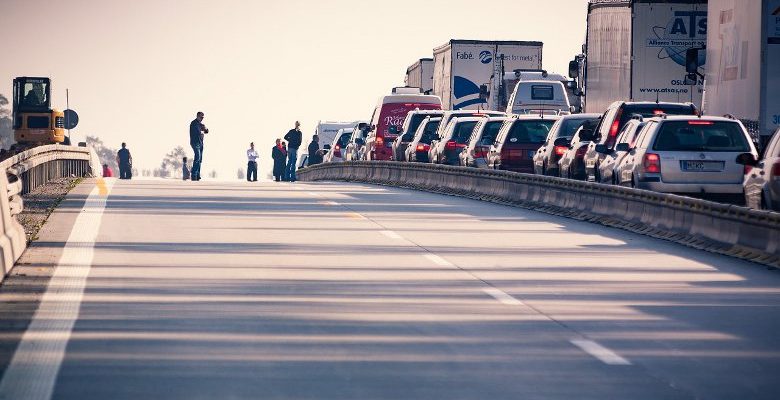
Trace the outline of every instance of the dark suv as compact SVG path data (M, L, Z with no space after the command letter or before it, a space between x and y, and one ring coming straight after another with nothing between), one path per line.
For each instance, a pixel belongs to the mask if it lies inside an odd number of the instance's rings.
M605 155L614 151L618 133L622 130L625 124L633 118L640 116L644 118L665 115L697 115L698 109L691 103L651 102L633 102L619 101L611 104L603 115L595 133L594 140L589 144L583 159L587 181L600 181L598 174L600 164L604 159ZM607 153L600 153L595 149L598 144L600 149Z

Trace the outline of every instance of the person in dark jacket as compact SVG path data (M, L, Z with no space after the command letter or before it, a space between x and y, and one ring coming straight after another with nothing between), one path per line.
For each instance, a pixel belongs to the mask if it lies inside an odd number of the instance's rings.
M275 181L279 182L282 178L285 172L287 153L281 142L281 139L276 139L276 145L272 148L273 169L273 173Z
M324 152L320 149L318 141L318 135L314 134L312 140L308 146L308 166L310 166L322 163L323 161Z
M302 134L300 130L300 121L295 121L295 128L288 131L284 138L288 144L288 158L285 172L285 176L289 181L294 182L296 181L296 169L298 150L302 143Z
M130 153L129 149L126 148L126 143L123 142L120 149L117 154L116 160L119 167L120 174L119 178L123 180L128 180L132 178L132 157Z
M204 134L208 134L208 130L202 122L204 118L204 112L197 112L195 119L191 122L189 132L191 146L194 152L194 158L191 173L191 181L199 181L201 177L200 173L203 153L204 141Z

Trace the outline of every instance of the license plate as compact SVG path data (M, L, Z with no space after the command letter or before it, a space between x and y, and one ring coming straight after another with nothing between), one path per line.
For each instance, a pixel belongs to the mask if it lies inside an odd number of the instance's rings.
M686 171L705 172L718 172L723 171L726 162L720 161L682 161L682 170Z

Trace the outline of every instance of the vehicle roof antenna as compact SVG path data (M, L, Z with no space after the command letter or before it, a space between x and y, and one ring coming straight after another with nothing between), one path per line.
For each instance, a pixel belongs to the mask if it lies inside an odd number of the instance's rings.
M659 104L660 102L660 94L657 90L656 95L656 104Z

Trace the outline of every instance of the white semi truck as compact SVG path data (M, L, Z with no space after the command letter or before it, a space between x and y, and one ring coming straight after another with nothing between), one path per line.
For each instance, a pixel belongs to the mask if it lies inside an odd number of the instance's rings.
M580 68L570 67L570 75L578 76L585 98L585 113L604 112L613 101L652 101L690 102L701 106L704 80L699 78L693 80L687 79L686 56L689 49L705 48L707 40L707 0L590 0L588 5L587 32L583 55L577 57ZM703 51L698 61L699 75L703 75L706 60Z
M504 66L507 72L517 69L531 69L540 70L542 66L542 53L543 43L534 41L489 41L467 40L451 40L434 50L433 94L439 96L442 100L442 108L446 110L471 109L488 109L487 97L480 90L480 86L489 84L494 71L494 57L503 55Z
M415 87L419 88L423 94L431 94L433 91L433 59L428 58L424 58L417 61L407 68L406 74L404 82L406 87Z
M740 119L757 139L766 144L774 131L780 126L780 0L709 0L709 29L706 48L707 66L705 87L704 112L713 115L730 114Z

